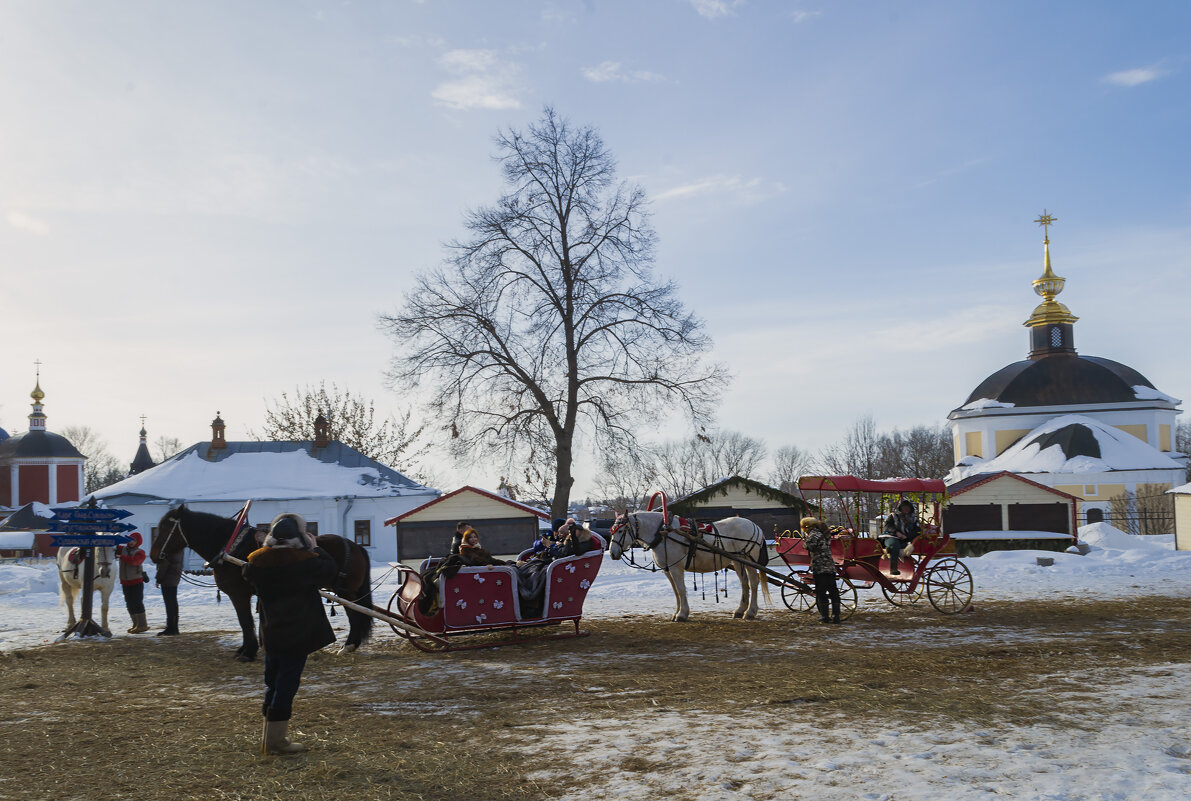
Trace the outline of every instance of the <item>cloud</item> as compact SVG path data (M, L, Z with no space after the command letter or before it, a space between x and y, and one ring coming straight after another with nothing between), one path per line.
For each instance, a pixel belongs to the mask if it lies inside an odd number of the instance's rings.
M438 63L444 70L458 77L439 84L432 92L432 97L441 105L460 110L481 109L496 110L521 108L521 103L516 96L522 87L522 70L519 64L503 60L495 50L470 50L458 49L449 51L440 56Z
M1101 79L1105 82L1113 85L1125 87L1133 87L1156 80L1166 75L1168 71L1155 67L1145 67L1119 71L1110 74Z
M671 200L691 198L704 195L719 195L726 196L734 202L746 205L752 205L784 193L787 187L779 182L757 178L745 179L738 175L714 175L700 180L667 189L654 196L655 201L662 202Z
M709 19L715 19L733 13L735 8L743 4L744 0L690 0L691 4L699 15Z
M595 67L588 67L581 70L582 74L587 80L597 83L614 82L630 83L664 81L665 77L659 74L641 70L626 70L620 62L606 61Z
M810 21L823 15L823 11L809 11L800 9L790 12L791 19L797 24Z
M43 220L37 219L22 212L14 210L7 213L5 219L8 224L13 227L39 236L43 236L49 233L50 228L48 223Z

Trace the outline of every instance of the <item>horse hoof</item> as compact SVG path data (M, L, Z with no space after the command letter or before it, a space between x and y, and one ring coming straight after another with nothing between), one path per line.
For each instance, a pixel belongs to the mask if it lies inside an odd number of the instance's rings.
M337 655L341 656L350 654L356 651L358 646L354 644L346 644L341 647L337 653Z
M736 619L740 619L740 618L744 617L744 613L738 611L733 613L733 617Z

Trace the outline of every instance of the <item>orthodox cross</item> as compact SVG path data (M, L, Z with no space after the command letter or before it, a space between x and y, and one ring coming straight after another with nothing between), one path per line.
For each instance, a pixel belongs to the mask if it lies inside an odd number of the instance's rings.
M1048 226L1054 223L1057 219L1047 213L1046 208L1038 219L1034 220L1044 228L1044 236L1048 242Z
M35 363L36 373L38 380L39 378L40 366L42 362L41 363L40 359L36 359L34 363Z

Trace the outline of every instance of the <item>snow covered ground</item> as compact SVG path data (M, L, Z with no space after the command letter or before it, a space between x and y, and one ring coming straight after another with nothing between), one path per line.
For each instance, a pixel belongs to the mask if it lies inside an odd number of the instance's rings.
M672 770L599 770L578 798L656 799L677 795L702 799L814 797L823 801L1010 798L1043 800L1174 801L1191 797L1191 712L1184 697L1191 678L1191 655L1186 662L1109 673L1089 664L1057 672L1047 697L1089 698L1087 708L1116 710L1093 725L959 728L950 723L915 720L913 730L832 718L776 728L725 709L722 715L664 712L632 720L606 718L578 721L579 732L545 729L537 733L544 745L582 748L581 761L613 767L632 757L646 764L672 764ZM1087 555L1043 552L1002 552L964 560L973 572L977 607L983 600L1111 598L1145 595L1191 596L1191 552L1174 552L1172 536L1136 538L1100 523L1080 529L1081 539L1093 547ZM57 599L53 565L0 564L0 650L53 645L66 619ZM631 614L667 618L673 609L672 595L665 578L607 560L587 600L585 614L595 620ZM224 631L229 648L240 640L229 602L216 603L214 589L184 585L180 590L182 631ZM875 592L861 593L860 617L837 633L848 638L867 636L863 616L897 612ZM709 582L706 594L691 592L692 616L728 613L735 601L715 603ZM118 588L112 596L111 627L120 636L129 623ZM149 621L160 626L164 615L158 592L146 585ZM1019 633L991 626L981 632L982 642L1015 640ZM953 638L954 632L923 629L914 633L919 639ZM386 579L374 596L384 606L394 588ZM342 635L347 620L340 614L331 620ZM1053 567L1037 566L1037 556L1054 557ZM762 611L766 616L794 614L781 608ZM384 579L388 568L376 568L374 578ZM739 592L734 582L729 587L730 600ZM393 637L384 626L376 636Z
M1081 528L1080 539L1093 547L1088 555L1034 551L997 552L963 560L973 573L976 606L983 600L1107 598L1137 595L1191 595L1191 552L1173 551L1173 535L1140 537L1125 534L1103 522ZM47 561L40 564L0 564L0 651L51 644L58 638L66 618L58 599L55 566ZM664 577L610 561L605 554L605 563L585 603L585 616L594 619L632 615L667 617L674 611L672 591ZM189 631L227 631L229 643L238 643L238 628L229 601L216 602L216 590L184 583L179 590L182 629ZM693 615L725 612L734 607L740 588L730 572L728 598L715 602L710 579L699 592L688 591ZM110 628L119 635L130 625L118 587L111 595ZM387 566L374 567L374 581L382 582L374 593L376 605L385 606L395 589ZM151 625L158 626L164 623L164 611L159 594L151 583L146 586L146 608ZM859 614L887 613L895 610L875 591L862 593ZM331 620L341 634L346 632L346 618L340 614ZM1038 556L1054 557L1055 565L1042 568L1035 563ZM762 614L789 614L774 593L778 608ZM390 636L386 627L379 627L380 636ZM94 596L98 618L100 595Z

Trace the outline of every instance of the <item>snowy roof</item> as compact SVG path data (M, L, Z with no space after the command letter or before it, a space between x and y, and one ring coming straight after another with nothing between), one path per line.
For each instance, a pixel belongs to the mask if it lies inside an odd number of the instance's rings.
M464 493L473 493L499 502L546 521L550 521L550 515L545 511L536 507L513 500L504 495L472 486L466 485L453 491L384 521L384 526L393 525L402 520L424 511L428 508L447 501Z
M199 500L286 499L321 497L370 497L436 495L439 491L424 486L335 440L323 448L315 448L311 441L299 442L228 442L223 450L212 450L208 442L196 444L154 467L96 492L94 496L109 502L127 495L149 500Z
M1001 454L991 459L954 467L949 477L949 483L954 483L970 476L1005 471L1016 473L1096 473L1125 470L1182 469L1171 457L1130 434L1095 419L1080 415L1061 415L1039 426Z

